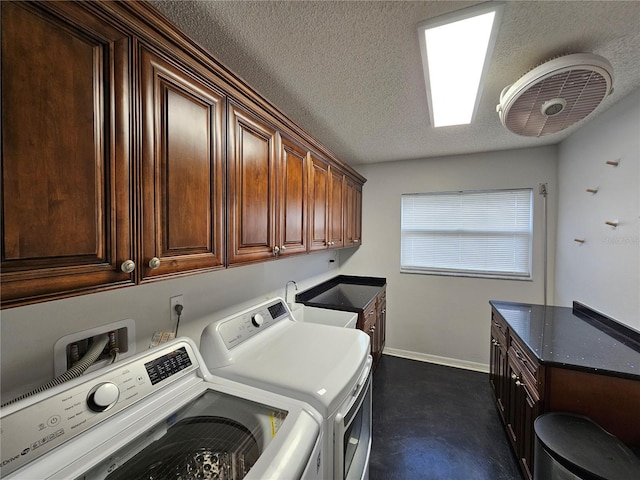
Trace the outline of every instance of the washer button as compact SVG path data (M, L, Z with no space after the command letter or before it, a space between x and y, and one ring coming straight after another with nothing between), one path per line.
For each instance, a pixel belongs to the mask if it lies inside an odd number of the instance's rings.
M47 424L52 427L53 427L59 424L61 417L58 415L54 415L48 419Z

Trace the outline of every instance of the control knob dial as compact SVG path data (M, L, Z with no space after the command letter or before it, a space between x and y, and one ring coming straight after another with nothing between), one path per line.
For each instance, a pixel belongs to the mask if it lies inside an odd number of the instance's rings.
M264 322L264 317L259 313L257 313L253 315L251 319L252 323L255 327L261 327Z
M87 404L90 409L95 412L102 412L107 410L113 406L117 401L119 397L120 391L117 385L111 382L106 382L94 386L90 391L87 397Z

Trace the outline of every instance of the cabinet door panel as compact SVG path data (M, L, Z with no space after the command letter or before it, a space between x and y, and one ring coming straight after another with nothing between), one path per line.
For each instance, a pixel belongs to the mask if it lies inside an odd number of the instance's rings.
M299 253L307 251L307 151L285 137L282 137L280 159L281 174L280 179L281 191L279 195L280 204L278 225L280 230L278 235L282 255Z
M344 174L337 170L331 168L330 173L330 217L329 240L332 248L342 247L344 242L343 235L343 229L344 223L343 219L344 199L344 188L343 184L344 178Z
M327 163L313 156L311 157L310 194L310 250L319 250L327 248L328 240L328 213L329 191L329 168Z
M141 75L143 134L142 184L143 188L142 243L143 279L191 270L212 268L223 265L222 240L222 176L222 132L224 99L222 95L191 76L187 66L177 66L143 47L141 53L142 70ZM148 263L153 256L161 259L159 268L151 268Z
M64 296L114 284L132 284L133 276L120 271L120 263L132 257L132 229L130 213L129 72L129 38L97 17L84 15L77 6L65 4L40 6L1 1L2 41L2 156L2 306L6 306ZM64 9L75 17L75 21L62 20L50 10Z
M355 182L348 177L345 179L344 200L344 247L350 247L355 245L355 229L356 199Z
M230 103L229 136L229 203L230 207L229 254L229 263L236 263L260 260L272 256L275 244L276 130L235 104Z
M354 224L354 242L356 246L361 245L362 241L362 185L357 184L355 191L355 201Z

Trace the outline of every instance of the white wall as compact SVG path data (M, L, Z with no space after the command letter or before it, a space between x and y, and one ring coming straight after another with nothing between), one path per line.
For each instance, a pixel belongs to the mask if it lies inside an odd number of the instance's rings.
M555 146L542 148L505 151L431 159L359 166L359 170L368 180L363 189L363 245L356 251L346 250L341 252L341 273L387 277L387 349L403 351L397 353L444 362L453 358L453 364L486 370L489 359L490 307L488 303L490 299L543 303L543 200L537 192L539 183L548 183L549 239L555 238L556 186L557 153ZM400 274L400 202L402 193L487 189L520 188L534 187L534 224L533 281L521 281L407 274ZM549 245L549 292L553 292L553 240Z
M179 336L190 336L198 345L202 330L210 320L202 317L212 314L219 319L252 304L276 296L284 297L285 283L291 279L297 281L300 292L338 274L339 262L329 262L337 256L336 252L322 252L257 264L110 291L4 310L0 313L1 395L3 403L48 381L54 377L53 351L55 342L61 337L91 328L130 318L135 319L136 337L136 351L147 349L154 332L171 330L169 311L169 297L183 293L185 306L179 330ZM290 301L294 295L290 288Z
M573 300L578 300L636 329L640 329L640 128L640 89L625 98L579 130L561 144L558 153L558 174L559 198L556 273L556 301L558 305L570 306ZM618 219L620 226L614 230L603 222ZM618 167L606 166L606 160L621 160ZM587 193L586 188L599 187L596 194ZM579 245L573 238L585 239L585 244Z

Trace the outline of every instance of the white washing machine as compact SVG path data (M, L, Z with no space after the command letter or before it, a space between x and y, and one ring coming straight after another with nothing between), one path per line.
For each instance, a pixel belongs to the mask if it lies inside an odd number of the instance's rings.
M371 358L369 354L369 336L359 330L296 321L285 302L280 297L262 303L212 323L202 331L200 350L209 370L216 375L293 398L309 404L323 416L324 446L323 479L367 479L371 441Z
M323 480L321 471L323 448L320 415L308 405L273 393L213 376L208 372L193 342L188 339L178 339L167 344L10 405L0 411L2 465L0 476L4 479L106 479L110 480L163 479L304 479Z

